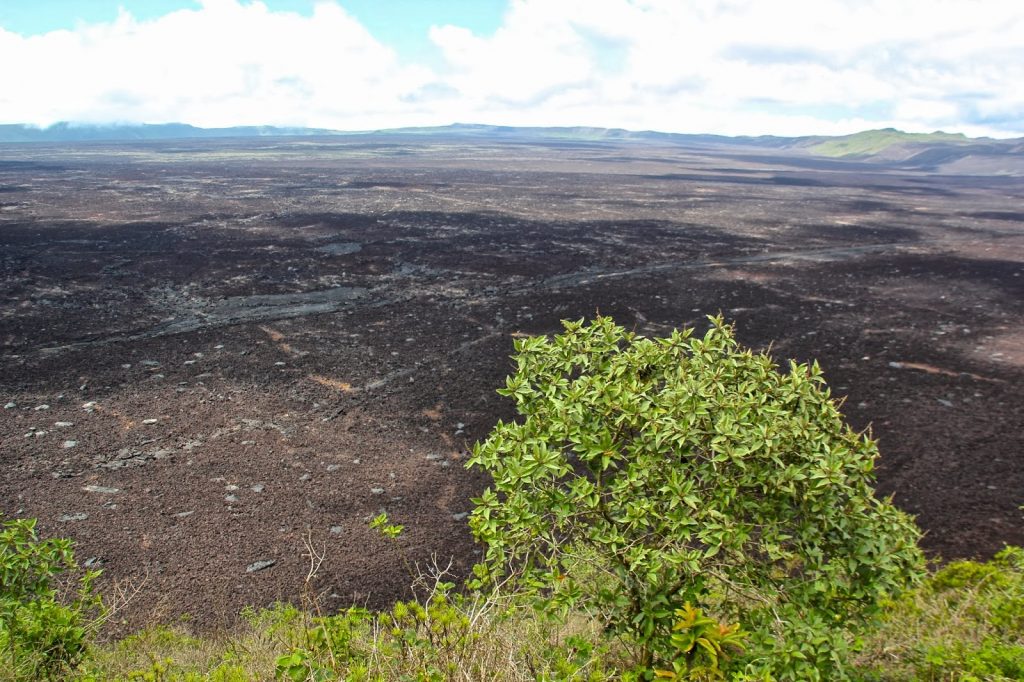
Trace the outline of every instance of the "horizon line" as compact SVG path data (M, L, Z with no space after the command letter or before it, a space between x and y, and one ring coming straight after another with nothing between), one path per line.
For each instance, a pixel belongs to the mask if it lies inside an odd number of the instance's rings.
M869 128L838 135L819 134L779 135L769 133L732 135L708 132L680 132L651 129L633 129L629 128L587 125L515 125L457 121L445 124L431 125L414 125L350 130L307 125L245 124L222 126L201 126L181 121L153 122L111 121L104 122L61 120L46 125L23 122L10 122L0 123L0 128L19 127L23 129L45 133L55 128L93 130L170 127L175 126L191 128L200 131L259 129L306 131L336 135L359 135L395 132L407 130L427 130L466 127L518 130L588 130L637 134L649 134L670 136L711 137L731 139L756 138L794 139L811 138L840 138L875 132L887 132L915 136L940 136L956 137L969 141L997 140L1001 141L1024 140L1024 136L998 137L986 136L972 137L962 132L952 132L939 129L927 132L912 132L893 127Z

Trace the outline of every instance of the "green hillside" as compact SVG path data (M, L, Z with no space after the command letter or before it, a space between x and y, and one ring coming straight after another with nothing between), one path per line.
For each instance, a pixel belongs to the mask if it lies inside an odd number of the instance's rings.
M907 133L891 128L859 132L851 135L829 138L808 148L813 153L825 156L838 157L876 154L896 144L955 143L965 143L969 141L966 135L946 133L939 131L925 134L919 133Z

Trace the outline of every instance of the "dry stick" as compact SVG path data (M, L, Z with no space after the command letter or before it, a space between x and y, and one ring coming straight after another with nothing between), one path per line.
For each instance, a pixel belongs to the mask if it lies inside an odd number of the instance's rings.
M312 543L312 530L308 528L302 544L306 547L310 565L304 583L304 597L313 607L319 620L324 618L319 596L313 596L312 582L315 578L323 562L326 552L326 544L318 554ZM328 637L327 650L332 669L337 670L338 664ZM307 627L306 631L307 647L311 644L309 640L309 631Z
M137 596L148 581L149 576L148 569L141 581L137 583L129 579L115 582L112 588L114 592L113 605L99 616L85 626L86 631L95 633L128 605Z

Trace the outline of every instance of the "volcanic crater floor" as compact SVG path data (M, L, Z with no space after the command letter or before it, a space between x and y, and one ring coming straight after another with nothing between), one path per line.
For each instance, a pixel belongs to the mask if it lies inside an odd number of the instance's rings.
M410 580L406 567L437 562L463 577L478 555L464 519L487 478L464 467L469 449L500 419L513 419L510 403L494 393L509 372L514 337L558 332L561 320L606 315L644 335L662 335L679 326L706 327L709 313L735 322L741 343L770 351L779 362L818 360L848 422L879 439L878 490L918 518L927 551L948 559L990 555L1005 543L1024 544L1024 380L1024 180L1012 177L955 176L761 151L599 142L515 144L373 136L341 139L0 146L0 422L0 512L38 518L43 535L73 537L79 559L104 570L100 589L128 586L136 594L120 615L128 625L185 618L204 628L232 623L243 607L300 599L309 567L308 544L324 557L311 586L331 608L355 604L381 606L406 593ZM400 542L390 544L367 526L382 509L407 530Z

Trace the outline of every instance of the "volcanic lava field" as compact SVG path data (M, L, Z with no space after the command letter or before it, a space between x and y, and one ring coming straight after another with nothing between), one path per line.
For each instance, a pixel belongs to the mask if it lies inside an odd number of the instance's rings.
M561 320L606 315L645 335L662 335L679 326L707 327L706 315L722 312L745 345L769 350L779 362L819 360L849 422L880 440L879 491L919 519L927 551L945 558L990 555L1005 543L1024 544L1024 212L1024 179L1004 176L958 176L738 146L677 146L630 142L517 142L379 135L351 137L0 146L0 509L6 517L37 517L42 534L74 538L78 559L104 570L101 589L129 585L136 596L121 614L130 624L182 618L207 626L229 623L244 606L299 599L308 570L307 542L324 555L312 585L331 607L384 604L402 594L411 580L403 564L437 561L463 576L477 555L464 518L486 478L464 467L468 450L500 419L514 418L509 403L494 393L508 375L514 337L557 332ZM407 530L399 543L389 543L366 526L383 509Z

